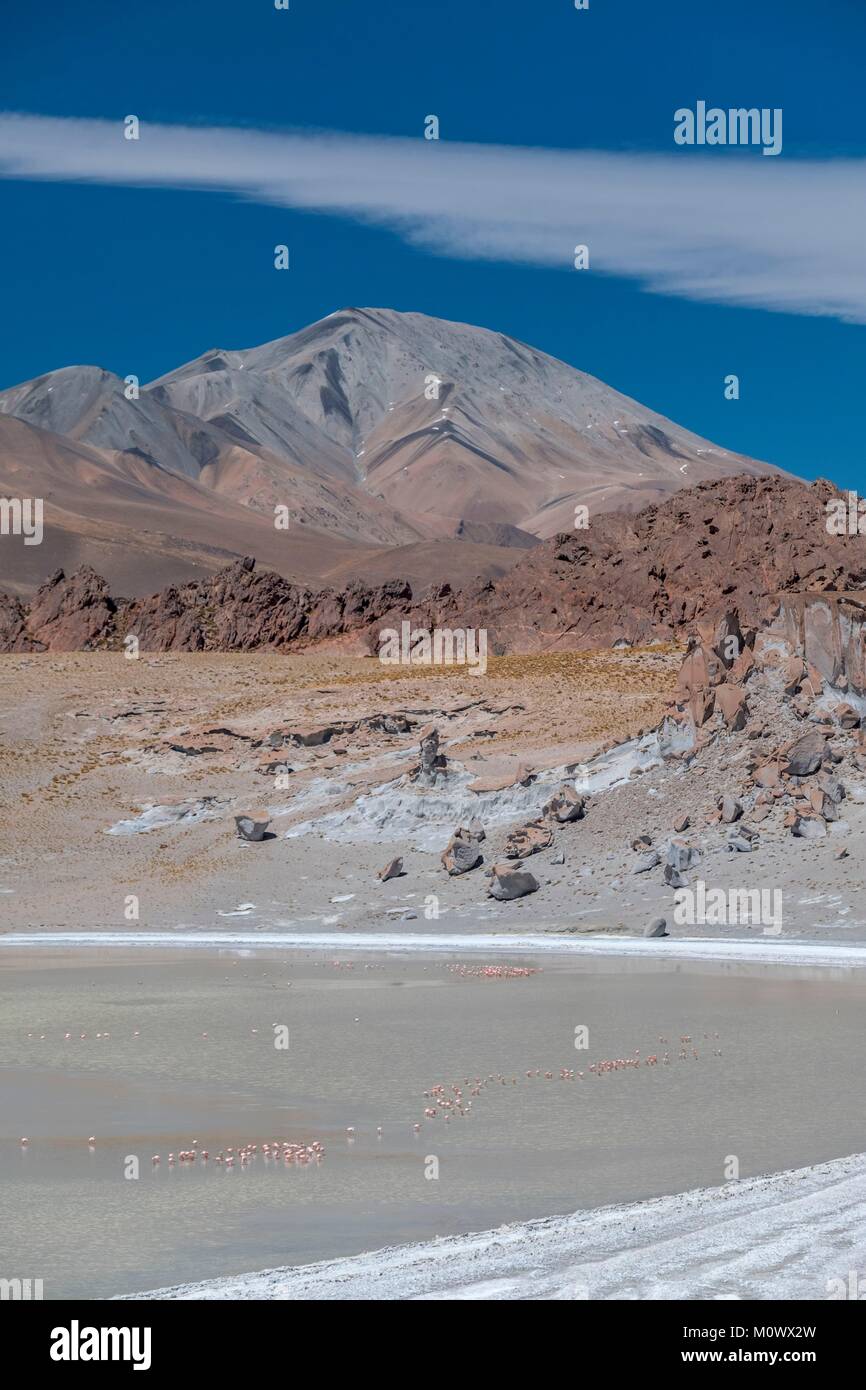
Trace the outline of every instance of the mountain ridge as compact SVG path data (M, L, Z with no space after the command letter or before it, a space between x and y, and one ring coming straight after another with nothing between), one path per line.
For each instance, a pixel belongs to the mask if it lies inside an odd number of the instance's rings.
M415 580L482 575L500 574L515 561L515 548L572 527L579 504L594 516L620 509L637 511L687 485L739 473L768 477L781 470L719 448L576 368L494 330L388 309L344 309L284 337L249 349L213 349L140 387L98 367L66 367L0 392L0 424L14 418L52 438L50 448L96 451L105 463L102 498L73 484L65 497L59 467L51 472L51 535L42 572L82 559L106 570L112 585L142 593L151 571L155 582L184 581L214 569L216 552L254 553L289 579L325 581L332 572L353 573L385 572L376 556L388 548L418 547ZM143 543L121 517L129 480L151 492L149 534L167 536L163 564L156 544ZM31 592L34 560L9 544L0 549L0 582ZM0 433L0 492L22 476L8 430ZM277 507L290 514L292 526L282 546L270 535ZM203 534L202 494L213 499L212 526ZM184 564L179 554L189 536L199 548ZM37 469L29 495L42 481Z

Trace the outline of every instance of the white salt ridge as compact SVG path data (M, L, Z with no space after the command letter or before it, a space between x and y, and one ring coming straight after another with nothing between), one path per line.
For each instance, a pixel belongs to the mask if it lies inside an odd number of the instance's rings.
M191 824L219 817L220 812L212 808L207 800L185 806L150 805L145 807L137 817L121 820L103 832L110 835L127 835L148 832L181 822Z
M487 827L539 816L554 787L564 782L585 793L600 793L626 782L635 767L645 771L661 763L661 748L658 736L654 732L623 744L585 764L576 779L564 765L540 772L529 786L514 785L499 791L475 793L468 789L477 775L454 763L429 787L403 777L380 785L356 798L352 806L296 825L284 833L289 839L315 832L337 842L377 842L382 839L405 840L412 848L431 853L442 852L456 826L477 815ZM345 784L328 784L322 778L309 786L289 811L317 800L345 795L349 789Z
M814 1166L648 1200L500 1227L495 1230L389 1248L305 1266L273 1269L138 1294L132 1298L296 1300L568 1300L823 1299L845 1297L851 1272L866 1269L866 1153Z
M775 937L751 940L723 938L649 938L598 936L575 937L565 934L467 933L398 935L390 932L334 932L261 931L257 932L168 930L160 932L115 931L7 933L0 936L0 947L91 946L101 949L107 946L200 948L274 948L329 952L338 951L388 952L400 954L445 953L454 956L480 953L497 959L520 954L601 957L647 957L675 961L736 962L807 967L866 968L866 945L829 945Z

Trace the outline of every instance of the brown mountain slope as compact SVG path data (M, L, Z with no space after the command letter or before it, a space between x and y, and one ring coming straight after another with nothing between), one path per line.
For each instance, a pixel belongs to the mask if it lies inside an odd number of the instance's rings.
M98 566L117 591L147 593L171 580L183 581L212 573L243 554L255 552L263 563L298 581L317 579L334 565L372 549L298 524L279 532L270 517L219 496L189 477L155 467L139 457L114 455L0 415L0 496L44 499L44 538L40 545L26 545L22 536L0 536L0 581L7 590L27 595L58 566L70 570L84 563Z
M41 498L44 504L44 533L41 545L26 544L22 536L0 536L0 587L25 597L58 567L71 572L85 563L107 577L112 591L135 596L211 574L249 553L290 580L320 584L337 575L341 584L360 574L374 580L404 571L418 589L451 572L466 583L478 573L502 575L522 553L513 546L418 538L417 548L401 544L408 530L399 517L391 528L384 505L358 492L283 466L260 509L237 498L212 490L206 483L208 468L197 479L157 467L139 455L99 449L0 414L0 497ZM248 474L250 461L243 450L228 451L214 467ZM287 498L290 522L288 531L274 528L274 496ZM268 490L268 474L257 472L257 487ZM391 547L373 539L384 535L391 538ZM371 537L365 544L357 539L358 534Z

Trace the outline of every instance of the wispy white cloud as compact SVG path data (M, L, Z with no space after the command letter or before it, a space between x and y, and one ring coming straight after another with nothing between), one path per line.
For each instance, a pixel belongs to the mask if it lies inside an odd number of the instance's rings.
M277 133L239 128L198 128L142 124L140 141L124 140L122 122L0 114L0 177L225 191L260 202L332 214L384 226L436 254L571 268L575 244L588 244L594 271L630 277L655 293L866 323L866 160L762 160L755 151L695 153L674 149L669 155L563 151L331 133Z

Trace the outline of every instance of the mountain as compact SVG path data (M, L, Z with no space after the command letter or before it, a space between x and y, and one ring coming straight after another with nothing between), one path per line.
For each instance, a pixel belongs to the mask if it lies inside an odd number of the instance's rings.
M635 515L608 513L584 533L564 533L525 552L504 576L458 588L446 582L422 595L404 581L352 582L317 591L256 568L252 560L229 566L213 576L132 602L113 596L105 580L86 567L68 578L61 573L43 584L30 605L0 593L0 651L65 650L121 646L124 633L135 632L144 650L291 650L328 642L343 650L376 652L381 630L408 620L416 628L484 628L491 653L566 651L682 640L697 622L736 609L744 626L757 628L776 608L780 595L826 596L826 604L812 604L819 638L838 595L861 596L866 584L866 537L827 534L826 501L839 496L831 484L821 480L811 485L777 476L724 479L686 490Z
M585 505L592 517L613 509L635 511L688 485L737 473L764 475L778 470L717 448L587 375L502 334L413 313L347 308L283 339L244 351L214 350L132 392L121 379L98 367L66 367L0 393L0 495L42 496L49 524L42 547L0 546L0 582L25 594L53 567L89 563L131 594L199 576L249 552L294 581L407 578L414 584L501 576L538 540L574 526L575 505ZM275 531L274 508L288 509L290 531Z
M339 477L390 503L418 523L450 530L459 522L508 523L541 538L572 525L577 502L594 511L638 508L683 486L739 472L762 474L773 469L713 446L592 377L503 334L419 314L380 309L347 309L333 314L298 333L247 351L212 351L150 384L149 391L160 403L300 462L322 476ZM307 445L311 430L318 444L314 451Z

